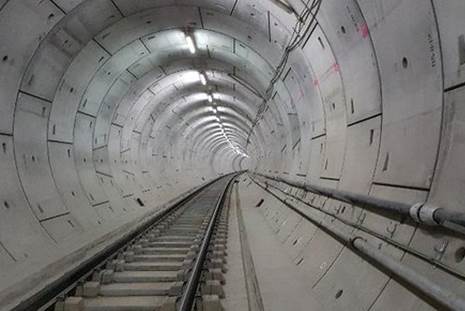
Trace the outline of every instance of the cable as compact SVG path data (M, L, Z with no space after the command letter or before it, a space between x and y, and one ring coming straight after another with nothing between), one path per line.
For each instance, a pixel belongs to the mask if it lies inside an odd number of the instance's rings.
M285 69L289 59L290 53L300 46L305 38L311 36L317 25L316 17L321 6L322 0L314 0L310 6L308 5L310 0L305 3L305 7L299 15L288 44L284 50L284 52L272 78L266 90L264 100L259 106L255 117L252 123L250 131L247 138L247 144L250 144L250 137L254 129L265 112L267 107L276 83L281 77ZM307 21L311 15L310 23ZM304 27L306 31L303 31Z

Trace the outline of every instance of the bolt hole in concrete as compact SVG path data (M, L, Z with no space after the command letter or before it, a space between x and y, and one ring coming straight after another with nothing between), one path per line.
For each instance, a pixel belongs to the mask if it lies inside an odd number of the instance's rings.
M341 31L344 35L346 32L346 30L344 26L341 26Z
M6 56L3 56L2 61L5 62L8 60L8 55L4 55Z
M465 35L460 35L458 39L459 40L458 45L459 43L459 58L460 64L461 66L465 64Z
M460 249L459 247L455 253L455 259L457 263L458 263L462 262L465 258L465 247L460 247Z
M256 205L255 207L259 207L264 203L264 199L261 199Z
M403 68L407 68L408 66L408 60L405 56L402 60L402 64Z
M145 205L141 199L139 198L136 199L136 200L138 204L142 207L146 206Z
M341 289L339 289L335 295L335 299L337 299L341 297L343 293L343 290Z
M323 50L324 48L325 50L325 46L320 36L319 38L318 36L318 40Z
M389 153L387 153L385 159L383 167L383 171L387 171L388 170L389 162Z

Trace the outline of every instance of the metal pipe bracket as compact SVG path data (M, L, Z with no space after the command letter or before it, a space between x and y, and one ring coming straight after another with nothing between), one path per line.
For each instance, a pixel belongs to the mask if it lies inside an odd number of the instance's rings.
M436 226L441 224L434 218L435 211L436 212L439 208L439 207L422 202L423 203L417 203L412 206L409 211L409 214L412 219L416 222L420 224L424 224L432 226Z

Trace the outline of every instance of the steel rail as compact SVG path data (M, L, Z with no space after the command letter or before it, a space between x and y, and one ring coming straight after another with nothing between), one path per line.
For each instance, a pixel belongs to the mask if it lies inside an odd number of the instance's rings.
M199 250L198 255L191 269L190 275L186 285L184 288L182 296L179 305L178 311L191 311L195 298L201 274L207 254L216 221L224 204L224 200L232 182L238 174L235 174L228 182L224 190L218 199L213 213L206 230L201 246Z
M177 198L166 204L167 208L152 216L146 221L128 233L122 234L121 238L109 245L107 247L68 272L62 277L50 283L43 289L32 295L12 308L12 311L21 311L40 310L45 306L50 304L50 302L55 303L57 298L64 294L84 279L94 271L105 264L108 260L112 258L122 249L142 235L147 231L173 212L194 198L204 190L222 178L225 178L226 175L214 179L203 184L187 192L182 194Z

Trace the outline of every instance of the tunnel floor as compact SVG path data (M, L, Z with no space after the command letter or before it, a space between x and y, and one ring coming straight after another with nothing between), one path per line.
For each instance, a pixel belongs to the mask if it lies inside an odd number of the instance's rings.
M256 191L248 179L244 179L235 190L235 199L232 203L230 214L230 238L227 246L236 244L235 240L240 239L241 253L250 252L242 256L242 266L245 268L241 271L239 267L234 267L233 262L229 263L231 269L239 270L241 272L245 272L247 280L238 280L234 273L226 273L226 285L226 293L231 292L231 297L226 296L224 304L227 310L249 310L246 303L261 306L260 310L325 310L314 294L305 277L298 269L296 264L290 256L283 244L289 236L279 240L277 231L272 228L266 217L266 205L259 205L256 196ZM236 293L244 283L248 283L245 289L249 291L247 301L241 300ZM245 231L246 237L242 239L236 235L239 230ZM249 284L255 284L255 293ZM253 269L247 268L252 265ZM235 231L234 227L240 229Z
M326 310L319 301L305 277L298 269L298 264L289 255L284 245L289 236L283 238L268 220L266 204L257 200L257 188L245 174L236 178L222 178L206 187L129 243L74 284L74 288L70 289L44 310L65 311L97 311L190 310L193 305L196 310L214 311L227 310L236 311L259 310ZM187 298L191 281L195 283L191 304L187 309L183 305ZM201 260L203 244L207 245L205 258ZM197 261L202 267L195 281ZM220 206L216 215L216 206Z
M297 194L260 180L247 173L235 173L220 177L200 187L158 215L149 226L136 230L135 235L102 258L98 258L92 266L86 266L80 276L70 284L64 282L45 288L44 299L52 297L44 304L26 302L12 310L69 311L181 311L194 310L211 311L232 310L236 311L259 310L281 311L286 310L345 310L346 306L351 310L362 310L361 306L385 303L376 296L360 295L357 285L364 276L355 267L366 264L364 256L354 250L355 240L347 243L316 228L320 225L326 225L324 221L312 222L311 218L313 203L299 203ZM378 280L371 280L374 293L389 284L390 279L381 264L371 261L373 273L377 274ZM353 270L340 271L334 264L340 258L352 263ZM450 310L434 304L430 307L439 310ZM336 218L332 216L326 219L334 225ZM332 250L325 247L332 242ZM308 194L300 192L300 198ZM403 287L412 290L407 284Z

